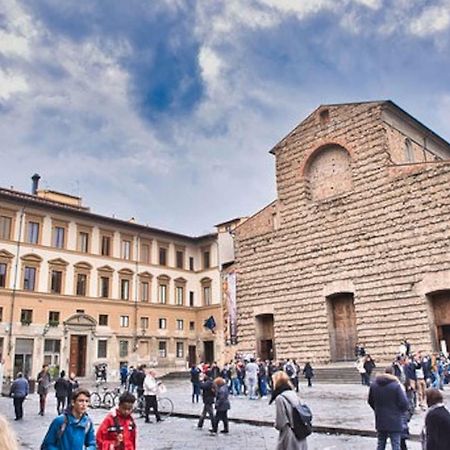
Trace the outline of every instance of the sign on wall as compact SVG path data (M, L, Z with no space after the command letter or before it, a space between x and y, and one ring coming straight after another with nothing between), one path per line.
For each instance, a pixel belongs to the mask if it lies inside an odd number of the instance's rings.
M223 305L226 343L229 345L233 345L237 344L237 316L236 293L236 271L230 271L223 276Z

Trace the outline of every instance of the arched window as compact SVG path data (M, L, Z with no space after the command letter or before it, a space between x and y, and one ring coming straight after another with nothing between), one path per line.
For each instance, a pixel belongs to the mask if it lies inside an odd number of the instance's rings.
M351 190L353 186L352 178L351 161L350 155L346 149L337 145L327 145L314 152L307 166L305 175L308 182L312 200L320 200L335 196Z
M404 142L404 147L405 159L407 163L413 163L415 162L414 153L411 140L408 138L406 138Z

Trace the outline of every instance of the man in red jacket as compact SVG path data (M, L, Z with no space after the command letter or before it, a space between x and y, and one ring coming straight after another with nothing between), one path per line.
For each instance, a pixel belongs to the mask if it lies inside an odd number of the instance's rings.
M119 403L118 407L113 409L105 418L100 425L97 431L96 438L98 450L136 450L136 425L132 416L133 406L136 400L133 394L125 391L119 398Z

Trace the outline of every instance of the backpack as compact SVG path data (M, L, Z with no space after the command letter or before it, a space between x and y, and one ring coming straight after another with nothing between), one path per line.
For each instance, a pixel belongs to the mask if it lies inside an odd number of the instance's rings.
M303 440L312 433L312 413L309 407L305 404L301 404L300 402L294 407L287 398L283 396L292 408L293 424L288 424L294 433L295 437L299 440Z
M289 364L287 364L285 368L285 371L288 376L291 377L294 375L294 371L293 367Z

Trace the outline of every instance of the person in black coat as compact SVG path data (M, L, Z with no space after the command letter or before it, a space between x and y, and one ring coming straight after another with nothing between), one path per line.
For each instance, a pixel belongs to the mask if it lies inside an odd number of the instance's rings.
M309 361L307 361L303 369L303 372L304 376L308 381L308 387L312 387L312 383L311 380L314 376L314 372L312 367Z
M203 380L200 384L200 388L202 392L202 397L204 405L200 418L198 422L198 428L202 428L205 419L207 414L211 422L212 428L214 424L214 414L213 407L215 399L215 386L212 380L206 375L205 375Z
M54 387L55 391L55 395L57 400L57 412L59 416L64 411L68 397L69 397L70 383L65 377L65 372L63 369L60 373L60 377L56 381Z
M215 405L216 409L216 413L213 424L212 429L209 430L210 432L217 433L219 421L222 421L224 428L221 433L229 433L229 425L228 420L227 413L230 408L229 394L229 390L224 379L218 376L214 381L216 388L216 400Z
M426 398L428 406L428 410L425 419L425 428L424 432L425 438L424 450L450 450L450 412L444 407L442 394L438 389L430 388L426 390Z
M402 417L408 409L409 403L404 391L398 380L393 374L393 368L390 366L385 369L385 373L376 377L375 381L371 385L369 391L368 402L375 413L377 436L378 434L378 445L377 450L384 450L389 436L393 450L400 450L401 433L403 428Z

